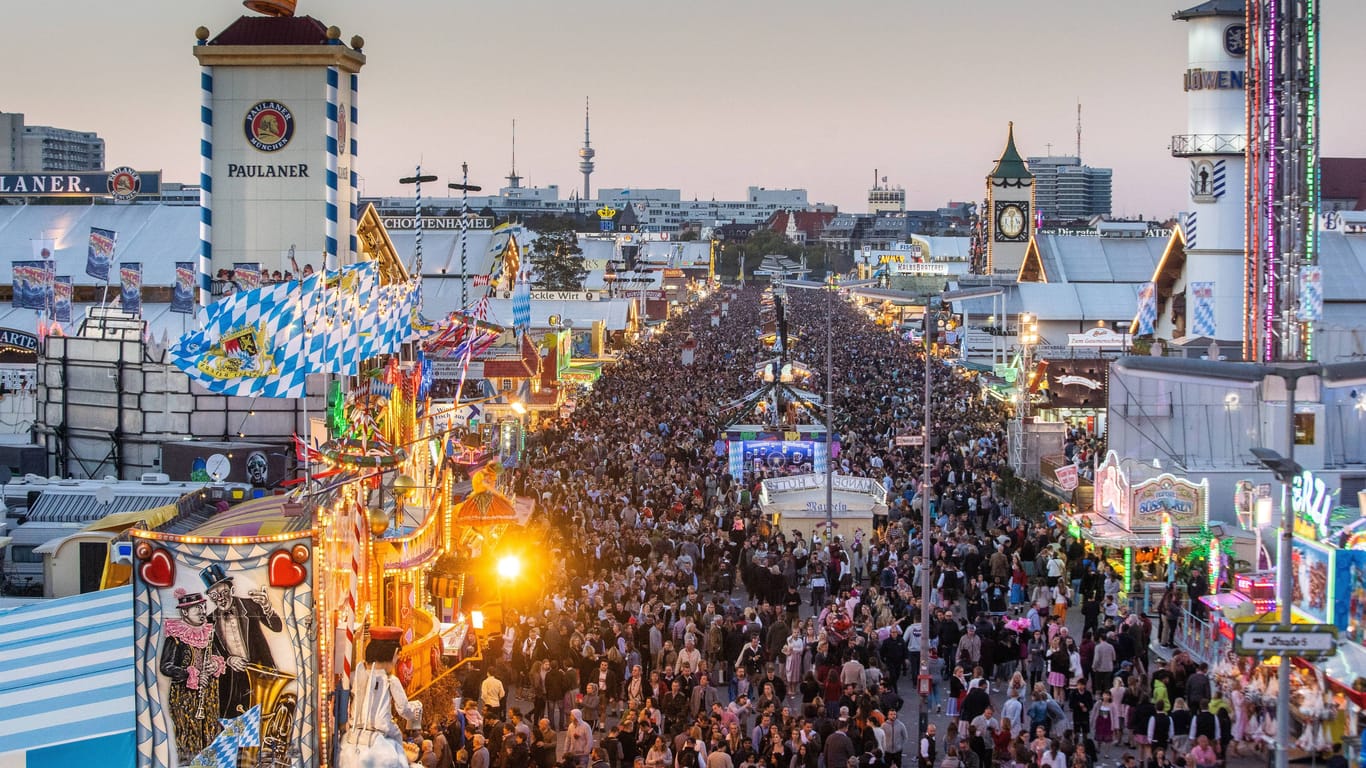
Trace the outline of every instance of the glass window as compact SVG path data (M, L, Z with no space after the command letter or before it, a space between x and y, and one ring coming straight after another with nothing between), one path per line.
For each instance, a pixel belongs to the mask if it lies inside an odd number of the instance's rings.
M1297 413L1294 415L1295 437L1295 445L1311 445L1315 443L1315 414L1311 413Z

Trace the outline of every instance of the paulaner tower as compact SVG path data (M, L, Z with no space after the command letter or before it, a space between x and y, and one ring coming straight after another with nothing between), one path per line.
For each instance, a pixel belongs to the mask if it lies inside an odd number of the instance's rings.
M293 16L294 0L248 0L247 7L264 15L241 17L213 37L205 27L197 29L194 54L201 67L201 303L209 300L212 274L240 262L259 264L262 271L299 271L350 263L357 249L355 240L358 73L365 63L362 37L352 36L349 46L341 42L341 31L309 16Z

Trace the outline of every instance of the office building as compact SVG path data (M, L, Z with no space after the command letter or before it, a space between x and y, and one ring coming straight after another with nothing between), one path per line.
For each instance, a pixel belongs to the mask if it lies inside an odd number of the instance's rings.
M1035 179L1035 204L1037 214L1049 222L1069 222L1112 213L1112 169L1084 166L1078 156L1050 156L1028 157L1027 164Z
M104 140L94 133L52 127L26 124L24 113L0 113L0 171L41 171L45 172L64 171L101 171L105 169L105 151Z

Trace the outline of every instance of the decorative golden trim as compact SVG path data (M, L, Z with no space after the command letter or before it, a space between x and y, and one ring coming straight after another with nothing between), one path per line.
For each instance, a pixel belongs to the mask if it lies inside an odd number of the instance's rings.
M202 66L267 66L282 67L305 66L338 66L341 70L350 74L358 73L367 60L364 54L342 45L285 45L281 46L241 45L198 45L193 48L193 54Z
M378 261L381 284L394 284L408 281L410 276L395 248L373 204L367 204L356 222L359 253L355 254L358 261L369 260Z

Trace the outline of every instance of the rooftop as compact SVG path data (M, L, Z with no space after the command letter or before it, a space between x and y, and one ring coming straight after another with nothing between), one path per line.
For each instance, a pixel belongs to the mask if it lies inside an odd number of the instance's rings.
M1208 0L1193 7L1173 13L1173 20L1187 21L1196 18L1225 16L1243 18L1245 14L1245 0Z
M1008 137L1006 146L995 168L988 178L995 179L1029 179L1033 177L1016 147L1013 136L1013 121L1008 124Z

